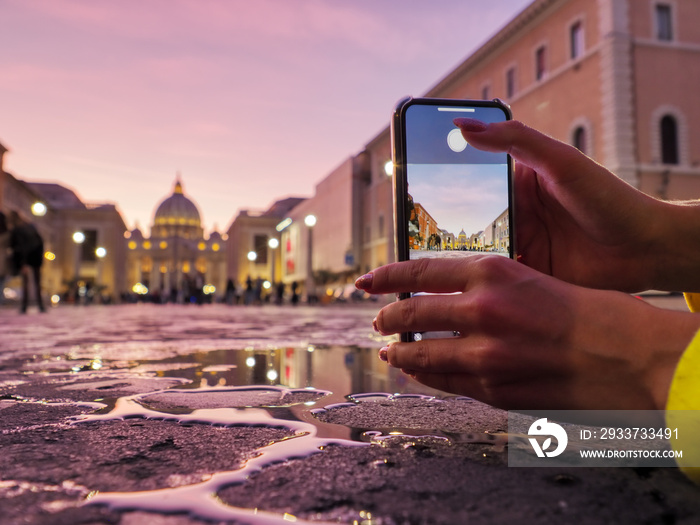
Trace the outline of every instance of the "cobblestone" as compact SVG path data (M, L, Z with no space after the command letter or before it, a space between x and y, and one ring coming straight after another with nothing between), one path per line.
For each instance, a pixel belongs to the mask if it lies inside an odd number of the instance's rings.
M60 307L44 315L0 310L0 487L0 524L132 524L257 523L319 522L379 524L526 523L697 523L700 518L700 492L675 469L509 468L502 436L506 429L506 413L474 401L427 390L376 359L376 350L388 340L373 333L370 325L378 305L363 304L326 307L259 307L126 305L105 307Z

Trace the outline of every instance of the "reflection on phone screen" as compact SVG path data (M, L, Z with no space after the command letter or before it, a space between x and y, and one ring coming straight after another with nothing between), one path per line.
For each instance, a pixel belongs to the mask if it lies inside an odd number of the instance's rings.
M485 252L510 256L510 223L508 209L508 163L506 154L479 151L468 144L453 123L453 118L465 116L489 122L506 120L502 109L491 107L443 107L417 104L409 107L406 113L406 166L408 193L406 208L409 254L411 259L430 257L457 257L476 252Z

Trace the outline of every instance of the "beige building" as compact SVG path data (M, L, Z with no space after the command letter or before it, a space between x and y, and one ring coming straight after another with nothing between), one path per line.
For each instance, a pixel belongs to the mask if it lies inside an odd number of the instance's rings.
M700 107L693 97L700 83L700 5L697 0L535 0L495 35L429 90L424 96L446 98L504 99L511 106L514 117L561 140L571 143L636 187L653 196L666 199L691 199L700 197L700 150L692 150L700 135ZM366 188L362 270L367 270L393 258L392 230L385 226L392 210L391 181L384 173L383 165L390 159L390 136L387 128L365 146L371 169L371 184Z
M145 237L138 227L125 234L127 248L126 277L127 288L137 294L149 294L162 301L187 302L207 300L204 296L222 295L226 285L226 237L214 231L205 237L198 206L184 194L183 186L178 176L172 194L164 199L156 208L150 231L150 237Z
M46 215L35 218L35 224L44 226L46 260L42 269L44 289L50 296L57 295L65 302L115 301L125 289L124 267L125 263L124 236L126 227L119 211L115 205L110 203L98 204L82 202L74 191L59 184L30 182L26 184L40 196L48 211Z
M7 214L12 211L19 213L24 219L34 223L44 240L45 259L42 268L41 285L46 304L62 300L74 301L77 293L80 300L112 300L117 298L124 288L124 248L123 235L126 229L124 222L116 206L110 203L96 204L83 202L74 191L59 184L21 181L3 170L3 156L8 150L0 144L0 210ZM17 299L20 287L19 277L5 282L6 288L1 292L9 299ZM81 243L74 242L74 236L77 232L76 240L82 239Z
M227 273L234 283L237 290L244 286L249 278L254 281L260 279L274 283L281 281L283 276L282 261L287 248L280 240L283 221L289 218L290 211L306 199L298 197L289 197L275 202L269 209L263 212L256 212L248 210L241 210L228 228L227 259Z
M363 154L366 172L366 184L363 189L362 206L362 220L361 273L369 272L373 268L392 262L395 257L393 202L393 198L390 132L388 127L366 145Z
M313 196L305 200L291 210L288 216L289 221L280 227L281 245L282 280L287 284L296 282L314 295L322 297L338 287L354 280L358 273L361 254L361 215L363 203L363 190L367 183L367 172L365 164L365 156L361 154L347 159L331 173L317 184Z

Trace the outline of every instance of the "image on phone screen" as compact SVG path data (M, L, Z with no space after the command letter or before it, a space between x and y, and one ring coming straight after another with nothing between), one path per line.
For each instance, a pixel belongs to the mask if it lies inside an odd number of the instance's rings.
M453 122L456 117L470 117L486 122L504 121L507 117L501 107L464 107L415 104L408 107L405 114L405 132L406 188L405 217L408 235L407 244L410 259L430 257L458 257L477 252L484 252L508 256L512 255L509 206L509 177L508 158L505 153L483 152L469 145Z
M453 122L456 117L470 117L489 124L510 119L509 109L499 101L461 101L426 99L406 99L397 108L394 121L394 147L396 206L397 253L399 260L446 257L450 258L463 257L476 253L488 253L512 258L514 253L512 220L510 162L508 154L484 152L469 145ZM409 341L460 336L457 331L402 334L402 340ZM419 291L409 294L400 294L401 299L425 294Z

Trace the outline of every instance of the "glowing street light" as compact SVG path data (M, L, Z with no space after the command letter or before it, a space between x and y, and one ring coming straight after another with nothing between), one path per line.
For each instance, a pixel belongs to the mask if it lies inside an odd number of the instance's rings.
M107 252L107 250L103 247L97 247L95 250L95 254L98 258L102 259L106 256Z
M31 205L31 211L34 216L40 217L44 216L47 212L47 208L45 204L39 201L38 201Z
M257 253L254 251L249 251L247 255L247 259L251 262L252 262L256 261L257 257Z
M304 222L307 227L311 228L315 226L317 222L317 219L315 215L311 214L310 214L305 217Z
M77 244L82 244L85 240L85 234L81 231L75 231L72 237L73 241Z
M393 162L390 160L385 163L384 168L385 173L388 177L393 175L394 167Z

